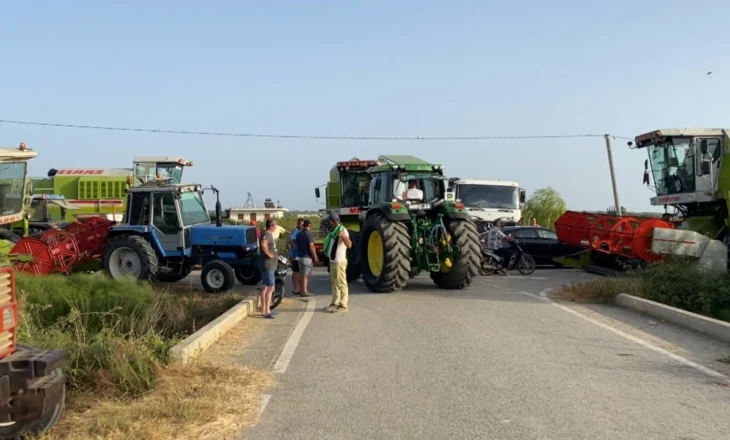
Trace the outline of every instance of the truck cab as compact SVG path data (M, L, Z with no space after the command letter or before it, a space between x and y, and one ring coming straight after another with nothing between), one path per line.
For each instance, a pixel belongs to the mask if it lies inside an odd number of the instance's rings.
M508 224L516 224L521 219L525 201L525 190L519 187L517 182L494 180L486 180L451 178L449 182L449 196L461 202L481 231L500 218Z

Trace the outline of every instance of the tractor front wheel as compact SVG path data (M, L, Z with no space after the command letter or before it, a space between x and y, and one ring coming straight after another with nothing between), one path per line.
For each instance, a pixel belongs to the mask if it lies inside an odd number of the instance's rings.
M389 220L381 214L374 214L366 220L362 230L361 245L360 265L364 282L371 291L377 293L384 293L403 290L409 277L411 261L411 247L407 225L401 222L394 222Z
M102 256L102 267L104 272L116 280L128 279L143 280L151 280L155 278L158 272L159 264L158 258L154 250L151 246L141 235L120 235L112 238L106 246Z
M204 265L204 266L201 272L201 282L207 293L217 293L224 292L233 288L236 280L233 268L227 262L220 260L214 260Z
M451 236L452 246L456 246L459 251L452 259L452 264L448 271L431 272L431 278L438 287L444 289L462 289L470 285L474 277L479 274L481 263L481 251L479 237L474 223L466 220L453 220L447 223L446 228Z

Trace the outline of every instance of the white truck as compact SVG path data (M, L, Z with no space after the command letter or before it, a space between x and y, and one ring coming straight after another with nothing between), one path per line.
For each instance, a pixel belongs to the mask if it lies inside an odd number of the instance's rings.
M463 203L480 231L487 229L497 218L509 223L517 223L521 218L525 200L525 190L519 187L517 182L497 180L483 180L450 178L447 195L447 199L457 200Z

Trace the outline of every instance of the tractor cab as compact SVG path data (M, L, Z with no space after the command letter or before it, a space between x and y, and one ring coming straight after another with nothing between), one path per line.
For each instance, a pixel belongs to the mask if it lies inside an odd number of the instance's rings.
M443 174L443 166L431 164L411 156L380 156L378 161L381 165L371 168L370 199L370 206L380 203L403 202L412 210L430 209L431 205L443 202L446 196L447 180Z
M133 161L133 172L131 185L134 186L157 180L163 180L171 184L181 184L183 171L184 167L193 165L192 161L179 157L159 156L161 157L135 157Z

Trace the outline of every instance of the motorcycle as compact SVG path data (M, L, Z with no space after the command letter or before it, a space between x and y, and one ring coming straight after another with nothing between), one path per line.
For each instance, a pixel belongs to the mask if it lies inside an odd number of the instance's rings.
M292 262L287 258L282 255L278 255L277 268L275 272L275 288L272 296L270 308L272 310L276 308L282 302L285 292L286 278ZM258 289L259 291L263 288L263 283L259 283Z
M513 247L517 250L516 254L512 256L511 260L507 261L502 257L498 255L493 251L486 248L486 238L481 238L480 241L482 245L482 257L479 271L480 275L491 275L499 272L507 274L509 270L517 269L523 275L530 275L535 271L536 265L534 257L524 252L524 251L517 241L513 241Z

